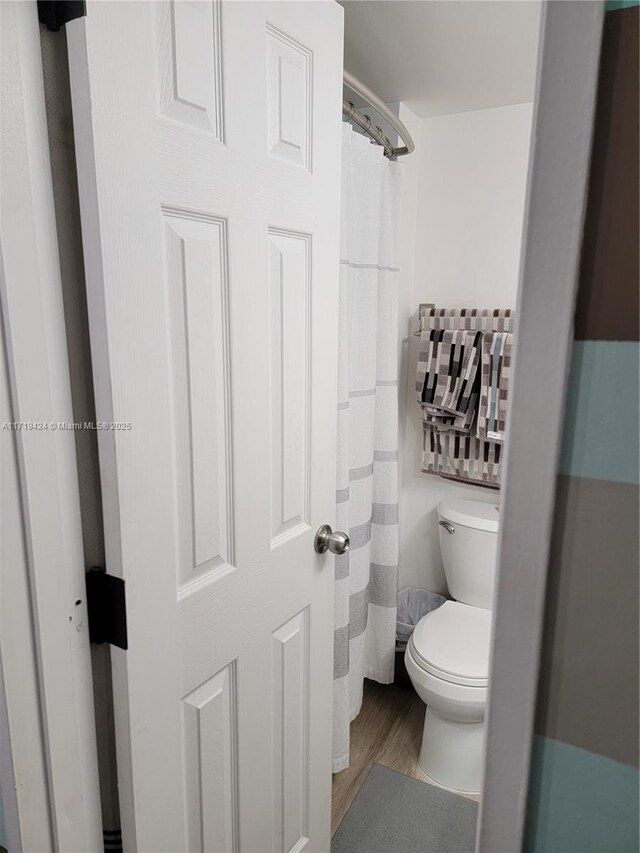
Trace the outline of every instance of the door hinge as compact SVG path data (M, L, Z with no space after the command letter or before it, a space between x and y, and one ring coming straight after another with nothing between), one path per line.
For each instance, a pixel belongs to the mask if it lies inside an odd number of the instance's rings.
M109 643L125 650L128 648L125 585L123 579L110 575L102 567L94 567L86 573L87 604L90 642L98 644Z
M38 20L51 31L58 32L62 26L74 19L81 17L86 16L86 5L85 0L37 0Z

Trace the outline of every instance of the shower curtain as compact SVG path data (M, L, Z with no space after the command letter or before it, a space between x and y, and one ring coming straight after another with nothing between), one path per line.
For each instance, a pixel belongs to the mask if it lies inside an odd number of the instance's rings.
M337 529L348 531L351 550L336 559L334 674L333 773L349 766L349 724L361 709L364 677L383 683L393 682L394 666L398 547L397 459L398 455L398 318L400 194L403 166L385 159L382 148L343 124L340 288L337 508Z

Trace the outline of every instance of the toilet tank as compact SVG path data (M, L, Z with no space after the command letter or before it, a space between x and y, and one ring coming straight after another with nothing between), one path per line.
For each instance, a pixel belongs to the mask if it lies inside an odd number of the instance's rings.
M497 504L459 499L445 499L438 504L439 536L442 559L450 595L457 601L473 606L492 610L497 564L497 548L499 517Z

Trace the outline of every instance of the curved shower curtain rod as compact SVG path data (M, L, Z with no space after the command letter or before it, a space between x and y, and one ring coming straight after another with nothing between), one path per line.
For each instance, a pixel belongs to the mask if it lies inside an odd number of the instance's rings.
M345 69L343 77L344 85L362 98L371 106L392 126L404 143L403 147L394 147L390 141L384 134L381 128L374 125L370 117L358 110L352 102L343 99L343 115L361 127L374 141L383 146L385 156L390 158L412 153L415 149L415 144L409 132L403 123L394 115L383 101L370 89L353 75Z

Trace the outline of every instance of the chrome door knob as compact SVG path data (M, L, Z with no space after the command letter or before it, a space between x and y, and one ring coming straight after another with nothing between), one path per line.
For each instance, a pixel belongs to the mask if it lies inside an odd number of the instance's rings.
M324 553L328 550L337 556L346 553L349 549L350 541L348 535L340 531L333 532L330 525L324 524L317 530L314 543L315 551L319 553Z

